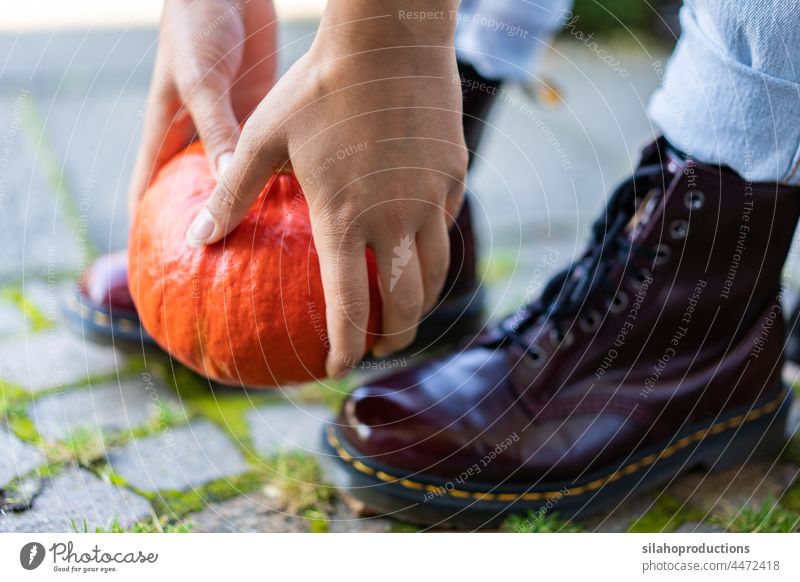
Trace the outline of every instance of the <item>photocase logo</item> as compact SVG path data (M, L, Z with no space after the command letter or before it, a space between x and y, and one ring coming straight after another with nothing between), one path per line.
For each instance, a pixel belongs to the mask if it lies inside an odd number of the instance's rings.
M45 549L43 545L37 542L30 542L23 546L20 552L20 562L23 568L27 570L33 570L40 566L45 557Z
M394 256L392 260L392 274L390 282L390 292L393 290L401 275L404 267L406 267L412 258L412 247L413 243L409 235L405 235L401 240L399 245L393 248Z

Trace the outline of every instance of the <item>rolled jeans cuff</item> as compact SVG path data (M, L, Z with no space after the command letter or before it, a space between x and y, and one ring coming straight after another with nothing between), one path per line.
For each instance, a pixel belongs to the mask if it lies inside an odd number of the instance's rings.
M670 142L699 161L727 166L749 180L761 182L778 182L795 185L800 184L800 84L768 75L732 58L712 42L685 6L681 14L682 36L668 64L662 86L651 99L648 113Z

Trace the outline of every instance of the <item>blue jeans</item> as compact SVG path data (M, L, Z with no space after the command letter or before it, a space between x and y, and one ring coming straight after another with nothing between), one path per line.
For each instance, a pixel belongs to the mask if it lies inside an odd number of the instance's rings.
M686 0L680 12L681 36L666 68L661 86L652 97L648 114L670 142L699 161L727 165L749 180L800 184L800 8L797 0ZM518 80L530 79L538 58L569 13L570 0L466 0L462 3L456 39L457 54L489 78Z

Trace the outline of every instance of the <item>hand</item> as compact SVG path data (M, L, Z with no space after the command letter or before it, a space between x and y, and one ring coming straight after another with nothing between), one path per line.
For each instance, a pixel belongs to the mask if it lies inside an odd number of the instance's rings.
M404 22L386 6L431 5L431 1L330 0L313 47L275 86L246 123L229 168L186 236L191 245L207 244L220 240L242 220L272 172L290 162L307 197L315 243L321 266L330 349L326 365L328 374L337 378L364 355L369 302L365 248L372 248L377 260L383 302L382 335L372 352L379 357L405 347L413 340L420 316L434 305L442 288L449 262L448 223L456 215L462 201L467 159L461 120L461 95L453 46L453 20L432 23ZM457 2L437 2L455 9Z
M143 137L129 191L129 203L131 212L153 178L164 164L193 140L198 133L204 144L212 167L219 171L230 159L239 136L241 123L250 115L275 82L277 67L276 21L272 0L167 0L164 5L158 51L145 115Z

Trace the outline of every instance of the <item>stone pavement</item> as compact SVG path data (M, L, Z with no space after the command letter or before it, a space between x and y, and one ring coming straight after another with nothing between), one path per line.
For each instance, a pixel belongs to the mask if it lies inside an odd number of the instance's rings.
M270 392L214 390L203 380L158 354L98 346L64 330L58 309L76 274L98 253L124 247L127 238L124 194L139 136L155 37L153 29L0 36L0 54L8 55L0 67L0 532L15 531L409 531L417 529L388 519L357 517L323 481L314 459L320 425L359 378ZM610 47L630 73L621 77L582 45L560 41L546 58L539 84L554 80L564 101L554 106L530 101L542 88L509 87L490 121L486 142L470 180L479 228L490 317L504 313L541 288L549 274L580 250L586 229L613 183L632 168L638 146L655 135L643 109L648 95L656 86L665 51L634 45ZM554 520L525 526L530 530L581 528L590 531L745 531L797 527L789 517L800 511L800 443L795 435L779 460L712 475L692 474L675 481L658 494L633 497L606 514L572 525ZM289 24L283 37L285 67L309 45L313 22ZM795 409L790 429L796 434L800 411Z

